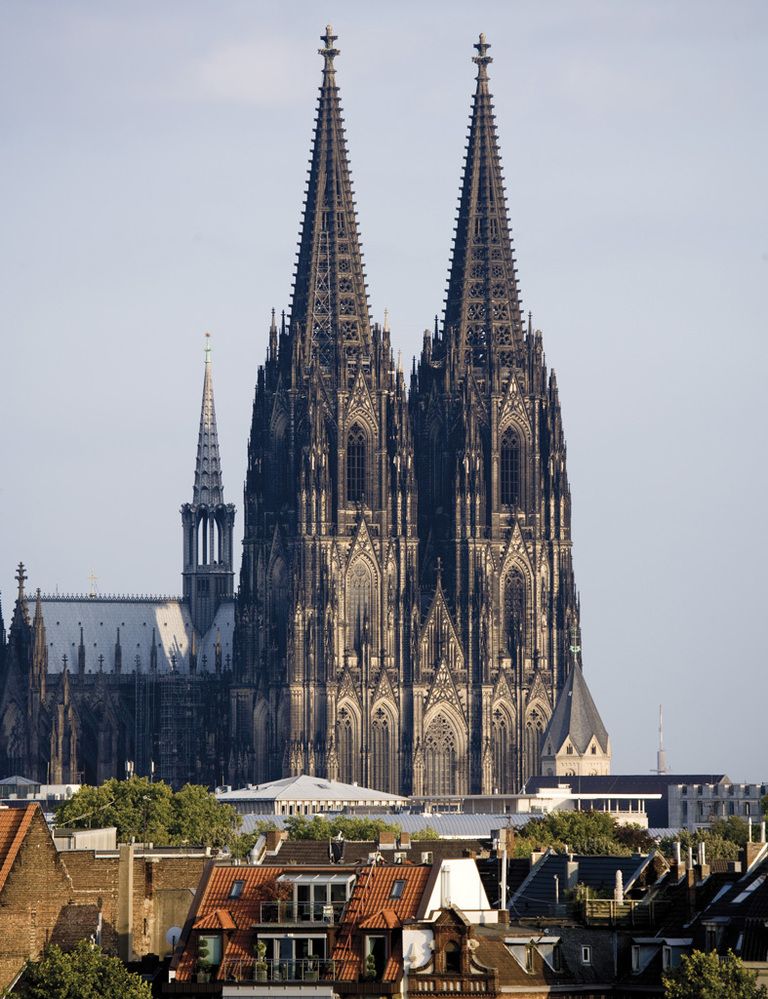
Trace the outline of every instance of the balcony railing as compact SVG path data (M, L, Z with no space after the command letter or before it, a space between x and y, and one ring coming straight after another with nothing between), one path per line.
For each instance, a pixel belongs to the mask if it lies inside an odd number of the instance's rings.
M266 960L261 962L256 959L231 959L223 961L218 974L218 980L241 982L262 982L285 983L331 981L335 979L336 971L334 960L315 957L291 960Z
M305 902L284 901L267 901L258 904L255 920L256 925L271 924L293 925L310 923L333 924L339 921L346 902Z
M668 915L671 905L667 900L644 901L636 900L626 900L619 902L608 899L589 899L582 902L585 921L588 925L629 926L637 928L649 928L654 926L657 921Z
M434 994L449 993L464 993L493 994L497 989L493 976L479 975L462 975L440 974L426 975L414 974L408 979L409 991L413 992Z

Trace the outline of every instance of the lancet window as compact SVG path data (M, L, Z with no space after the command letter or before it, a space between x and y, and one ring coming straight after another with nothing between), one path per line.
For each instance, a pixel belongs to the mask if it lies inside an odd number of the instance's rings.
M349 432L347 443L347 502L354 503L364 500L366 489L366 477L367 441L365 431L356 423Z
M540 774L540 756L541 744L545 722L544 718L535 707L529 714L526 721L525 744L526 770L528 776Z
M392 763L390 749L390 743L391 735L389 719L386 712L380 707L375 713L371 726L371 786L379 790L390 791L392 784Z
M506 576L504 583L504 615L507 649L510 655L524 654L525 645L526 615L526 588L525 579L520 569L514 567Z
M502 434L500 452L500 498L502 505L509 506L520 505L520 439L516 430L512 427L508 427Z
M438 714L430 724L424 740L425 774L426 793L433 795L447 795L457 793L457 774L458 752L456 732L448 719L442 714Z
M362 639L364 629L367 629L369 638L372 638L373 582L371 570L364 560L359 559L351 566L347 579L347 623L350 648L358 648Z

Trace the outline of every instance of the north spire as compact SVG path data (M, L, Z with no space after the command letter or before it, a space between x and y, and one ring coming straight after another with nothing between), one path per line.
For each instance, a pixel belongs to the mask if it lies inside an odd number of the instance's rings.
M445 313L445 333L461 351L461 362L474 365L479 372L509 368L515 364L515 348L522 343L523 319L510 231L492 99L489 88L488 66L492 61L486 36L482 33L475 47L478 54L472 58L478 69L450 271Z
M318 362L325 372L334 371L343 360L370 354L371 332L363 265L338 86L336 80L334 60L339 54L332 28L328 26L322 38L324 45L319 51L324 60L308 183L301 230L290 321L292 335L300 339L304 363Z
M206 333L205 352L205 370L193 494L193 503L214 506L224 502L223 482L220 459L213 390L211 357L210 334Z

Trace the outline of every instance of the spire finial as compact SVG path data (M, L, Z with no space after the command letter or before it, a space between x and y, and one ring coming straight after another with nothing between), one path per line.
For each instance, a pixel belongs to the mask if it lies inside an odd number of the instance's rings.
M28 577L26 575L24 563L20 561L15 578L18 583L18 591L19 599L23 599L24 595L24 584Z
M389 321L389 312L388 308L384 308L383 329L384 332L390 332Z
M206 365L210 363L211 359L211 345L210 340L211 336L210 332L206 331L204 335L205 337L205 344L204 348L205 356L205 361Z
M333 59L340 54L340 50L334 47L334 43L339 36L333 34L333 29L331 25L327 25L325 33L321 38L324 43L324 47L318 50L319 54L323 55L325 61L324 66L324 71L329 72L334 72Z
M478 72L478 79L487 79L487 67L494 59L486 53L491 46L487 43L485 33L480 33L478 43L473 44L478 53L472 60L479 67Z

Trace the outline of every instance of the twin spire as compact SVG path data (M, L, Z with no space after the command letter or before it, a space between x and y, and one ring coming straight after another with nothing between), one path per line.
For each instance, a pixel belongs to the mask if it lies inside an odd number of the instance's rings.
M327 27L319 51L324 60L290 319L292 337L299 337L305 365L315 361L328 374L340 363L369 354L371 334L366 287L334 59L340 54L331 26ZM445 331L459 349L464 360L480 371L514 366L516 349L522 341L523 321L510 235L502 170L488 79L489 44L481 33L473 60L478 68L445 311Z
M478 54L473 59L478 68L466 153L466 162L461 192L449 278L445 314L445 331L462 352L465 362L473 364L476 369L508 369L514 365L515 348L522 341L523 319L510 231L492 99L489 88L488 67L492 61L485 35L481 34L475 48Z
M337 38L329 25L322 39L324 45L319 51L324 60L307 191L302 224L290 319L291 333L301 341L304 363L317 362L325 373L333 372L339 364L370 353L371 333L366 289L342 113L335 73L334 59L340 52L334 45Z

